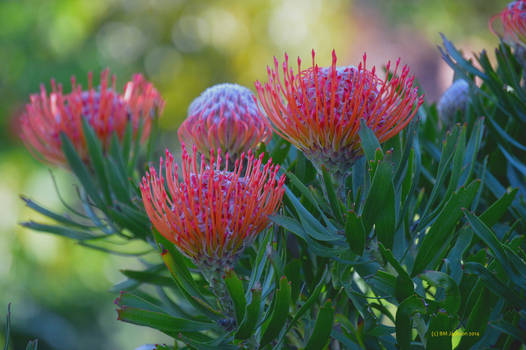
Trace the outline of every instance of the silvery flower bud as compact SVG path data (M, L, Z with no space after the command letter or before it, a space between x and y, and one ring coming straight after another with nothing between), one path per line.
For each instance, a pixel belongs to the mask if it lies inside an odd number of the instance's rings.
M438 112L440 120L446 125L449 125L453 123L457 111L463 112L467 105L469 98L469 83L463 79L459 79L454 82L444 93L440 99L437 105Z

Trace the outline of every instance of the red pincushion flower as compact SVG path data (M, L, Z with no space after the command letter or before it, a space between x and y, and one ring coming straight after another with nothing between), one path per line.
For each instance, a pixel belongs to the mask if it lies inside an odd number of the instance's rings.
M489 24L490 30L496 35L501 36L504 40L510 44L517 44L526 47L526 0L521 0L519 1L514 1L508 4L504 10L490 19ZM495 20L500 18L503 33L498 33L494 27Z
M254 148L258 143L268 141L271 136L271 128L267 120L259 112L254 94L247 88L234 84L220 84L209 88L193 101L188 110L188 117L179 128L178 133L181 142L188 145L195 144L199 152L207 157L212 149L221 149L225 152L230 154L231 158L237 159L240 154Z
M283 81L280 77L278 60L274 59L274 69L268 68L269 82L263 85L258 81L256 87L262 107L273 124L276 132L300 149L314 164L319 170L323 165L341 178L348 174L353 163L362 153L358 132L362 118L374 132L381 143L399 133L412 120L418 108L423 102L423 98L418 96L417 89L412 87L414 77L409 75L409 69L405 65L399 73L400 64L398 60L394 72L390 72L390 63L387 64L387 72L393 74L392 78L383 80L376 76L374 67L370 71L366 69L366 55L357 68L352 66L336 67L337 56L333 50L331 67L321 68L315 64L315 54L313 49L312 53L313 67L303 70L301 66L301 59L298 58L298 74L294 74L293 69L289 66L287 54L283 66Z
M250 244L259 233L267 227L269 221L268 216L273 214L279 206L284 192L284 175L278 180L276 176L280 165L273 165L270 160L263 166L262 155L256 160L249 150L246 162L244 153L235 162L234 171L223 170L220 150L215 158L211 151L209 163L202 154L201 161L198 165L196 145L193 149L193 156L189 155L183 144L182 167L182 181L178 179L178 167L171 153L166 150L166 162L162 158L158 173L152 166L143 178L140 187L146 211L153 225L159 232L173 243L199 266L205 269L232 267L236 258L246 246Z
M82 118L86 118L100 140L105 152L109 146L114 131L121 140L124 135L127 123L131 122L134 130L133 137L136 138L138 128L142 124L141 142L149 137L153 118L161 112L164 106L164 102L156 89L139 74L134 75L133 80L126 84L122 95L115 90L115 75L109 82L109 69L101 73L100 88L93 89L92 74L88 75L88 90L83 91L81 85L76 83L75 77L72 77L72 91L68 94L64 94L61 85L57 86L52 79L52 91L49 95L43 85L40 94L30 95L30 103L26 105L26 111L21 117L21 137L27 147L37 158L53 164L66 165L66 160L61 148L60 132L65 133L69 138L82 159L87 160L88 152L82 126Z

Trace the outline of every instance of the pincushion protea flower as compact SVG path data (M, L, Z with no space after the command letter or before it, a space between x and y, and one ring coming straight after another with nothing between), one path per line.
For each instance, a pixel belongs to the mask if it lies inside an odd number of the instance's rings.
M519 1L514 1L508 4L504 10L490 19L489 24L490 30L496 35L501 36L504 40L510 44L516 44L526 48L526 0L521 0ZM498 33L494 26L496 19L500 19L502 27L502 33Z
M280 78L278 59L274 58L274 69L268 68L269 81L263 85L257 80L256 87L262 107L273 124L276 132L303 152L319 170L323 166L332 171L335 177L341 182L348 174L352 165L362 154L358 132L362 118L382 143L401 131L413 118L418 108L423 102L423 98L418 96L417 89L412 87L414 77L410 75L407 66L400 68L400 61L396 62L394 72L390 72L390 63L387 64L387 72L393 74L392 78L383 80L377 77L374 66L371 71L366 69L366 54L358 67L349 66L343 67L336 67L337 57L333 50L331 67L321 68L315 63L315 53L313 49L312 54L313 67L303 70L298 57L298 73L294 74L286 54L282 69L284 78Z
M209 88L193 101L188 110L188 117L179 128L178 133L181 142L188 145L195 144L199 152L207 157L212 149L221 149L229 154L234 161L240 154L256 147L258 143L268 141L271 136L271 128L269 123L259 112L254 94L248 89L236 84L220 84Z
M146 81L142 75L136 74L131 81L126 84L123 93L118 93L115 87L115 75L109 81L109 69L101 72L100 87L94 89L93 84L92 72L88 76L88 89L83 91L81 85L76 83L75 77L71 77L72 91L65 95L61 85L57 85L54 80L50 81L53 89L49 95L42 84L40 94L35 94L30 97L30 103L26 105L26 112L20 117L21 137L28 149L33 153L35 157L53 164L66 165L66 160L61 148L60 133L65 133L73 144L80 157L85 160L89 157L82 126L82 118L85 118L100 140L105 152L109 146L114 131L121 140L123 138L128 121L132 123L134 140L139 127L142 124L141 141L146 140L149 136L153 118L161 112L165 102L152 84Z
M215 154L211 151L208 163L203 154L199 165L197 161L197 148L193 146L193 154L189 156L183 144L182 165L182 180L177 179L178 165L174 161L173 155L167 150L165 160L161 159L158 173L152 166L142 180L140 187L145 208L154 227L164 236L178 247L180 251L190 258L204 271L222 271L232 267L237 257L269 223L269 215L274 214L281 202L284 191L284 175L277 179L278 165L273 165L270 160L263 166L262 161L263 154L256 160L250 150L247 155L243 153L235 162L234 171L227 171L222 168L221 150Z

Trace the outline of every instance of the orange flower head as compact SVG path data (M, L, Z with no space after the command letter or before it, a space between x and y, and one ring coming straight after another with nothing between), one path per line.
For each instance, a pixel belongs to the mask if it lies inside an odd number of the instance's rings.
M258 143L268 141L271 136L271 128L267 120L259 112L254 94L248 89L236 84L220 84L209 88L193 101L188 110L188 117L179 128L178 133L181 142L189 145L195 144L199 152L207 157L212 149L221 149L230 154L232 159L237 159L240 154L256 147Z
M509 3L503 11L497 14L490 19L489 24L490 30L496 35L500 37L509 44L516 44L526 48L526 0L520 0ZM495 28L495 21L500 18L501 25L500 29Z
M268 226L269 216L275 213L281 202L284 191L284 174L277 180L278 165L273 165L270 160L263 165L263 155L256 159L250 150L246 156L243 152L236 161L233 171L225 170L222 166L223 162L220 149L216 154L211 150L208 162L203 154L198 164L197 149L194 144L192 155L188 154L183 144L182 164L182 180L178 178L178 164L174 162L173 156L167 149L165 159L161 159L158 173L152 166L142 180L140 187L145 208L154 227L164 236L178 247L180 251L190 258L203 270L231 268L236 259L246 246L252 243L256 236Z
M72 91L65 95L61 85L51 81L52 90L49 94L42 84L40 94L30 95L30 101L20 119L21 137L27 147L36 158L52 164L66 166L66 159L62 151L60 134L64 133L71 141L80 157L87 162L88 152L81 119L85 118L101 142L104 153L109 147L111 138L114 132L122 140L128 122L132 123L134 140L137 136L139 128L142 124L141 143L149 137L153 118L160 114L164 106L164 102L155 88L139 74L134 75L133 80L126 84L123 93L118 93L115 87L115 76L109 77L109 69L101 72L100 86L94 89L92 74L88 74L88 89L83 91L81 85L77 83L75 77L71 77Z
M370 70L366 69L366 55L358 66L336 67L337 60L335 52L332 53L332 66L321 69L315 62L315 53L313 49L312 54L312 68L302 69L300 57L298 60L298 74L294 73L285 54L285 60L282 66L283 78L280 77L278 60L274 58L274 68L268 67L268 82L263 85L258 81L256 87L262 107L273 124L275 132L293 144L307 156L319 170L323 165L337 176L343 177L349 174L351 166L362 154L358 132L362 118L375 133L380 142L384 142L398 133L410 122L423 102L423 97L419 96L417 89L412 86L414 78L406 66L400 67L399 59L393 72L390 71L391 63L387 63L387 76L393 76L383 80L378 77L374 67Z

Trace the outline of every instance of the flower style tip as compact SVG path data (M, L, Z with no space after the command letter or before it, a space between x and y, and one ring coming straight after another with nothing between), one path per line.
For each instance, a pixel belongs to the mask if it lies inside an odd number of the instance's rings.
M190 155L183 144L182 161L180 165L182 176L180 181L178 175L179 164L175 163L173 155L166 149L165 159L161 158L159 170L151 167L143 178L140 187L145 208L154 227L164 236L178 247L180 251L190 258L204 271L222 271L233 266L236 259L246 246L252 243L256 236L268 226L269 216L275 213L281 202L284 191L284 175L277 179L279 166L271 164L271 159L264 165L261 157L255 158L251 151L237 159L233 171L223 170L221 152L211 152L208 162L202 153L199 161L195 144Z
M518 1L513 1L508 4L505 9L491 18L489 22L489 27L491 32L500 37L509 44L516 44L526 48L526 0L520 0ZM497 19L500 19L501 24L501 28L497 29L495 25Z
M101 73L100 84L97 88L93 88L93 75L89 72L88 79L88 89L84 91L73 75L71 79L72 88L70 93L65 94L61 85L51 81L52 90L49 94L42 84L39 94L30 95L30 101L20 119L21 137L26 146L36 158L52 164L66 166L66 160L61 147L60 133L64 133L71 141L82 159L87 160L88 152L81 119L85 118L101 142L104 152L109 146L113 132L122 140L128 122L132 123L134 141L137 136L139 127L141 127L141 143L149 137L153 118L161 114L164 107L164 102L157 90L140 74L135 74L132 80L127 82L122 93L117 92L115 85L117 79L106 69Z
M321 68L316 63L314 49L312 55L312 68L302 69L302 60L298 57L298 70L296 74L290 66L287 54L280 70L276 57L273 68L268 68L268 81L264 85L256 81L256 87L261 105L273 125L276 132L300 149L314 164L319 170L323 165L338 175L347 175L352 165L362 154L358 132L362 118L373 131L381 142L385 142L405 128L412 119L423 102L423 97L418 95L418 90L413 85L414 76L410 74L408 66L401 67L398 59L393 71L390 70L391 64L387 62L387 74L385 80L379 79L374 66L370 71L366 67L366 54L358 67L350 66L337 67L336 51L332 51L332 66ZM279 77L281 69L284 77Z
M259 112L254 94L248 89L240 85L224 83L209 88L193 101L188 110L187 119L183 122L178 131L179 137L182 143L195 144L200 152L208 157L211 149L222 149L230 154L233 159L237 159L242 153L254 148L261 142L267 142L271 137L271 128L268 122Z

